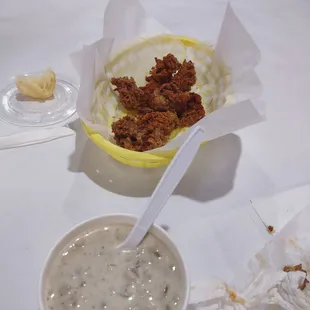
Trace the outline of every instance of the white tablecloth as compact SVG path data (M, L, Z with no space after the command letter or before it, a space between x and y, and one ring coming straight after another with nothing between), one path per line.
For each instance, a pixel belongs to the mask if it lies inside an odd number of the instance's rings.
M278 200L256 200L254 199L310 182L310 109L309 98L310 74L309 41L310 19L310 2L303 0L237 0L231 1L233 8L262 51L262 58L257 71L264 86L263 99L266 103L267 121L211 142L202 147L195 161L158 219L158 223L169 225L171 235L184 255L194 283L202 282L212 275L227 279L269 240L261 221L249 202L250 198L264 220L280 227L309 200L309 187L304 187L290 197L289 212L282 208ZM36 309L38 277L48 251L61 235L77 223L94 216L111 212L141 213L148 197L155 187L164 169L145 170L128 167L114 161L86 139L77 123L77 135L40 145L0 152L0 239L1 243L0 272L2 280L0 285L1 307L7 310L25 309L30 310ZM102 31L102 18L107 1L91 0L26 0L0 0L0 88L4 87L11 76L22 72L37 71L50 66L57 72L77 78L69 60L68 55L83 45L100 38ZM208 12L199 10L200 0L190 1L182 0L158 1L144 0L146 9L163 22L172 14L177 14L176 5L188 7L188 20L181 21L176 27L186 34L186 23L198 23L201 18L208 20L210 32L210 41L214 43L225 9L226 1L209 1ZM0 136L24 130L0 121ZM294 198L303 196L296 203Z

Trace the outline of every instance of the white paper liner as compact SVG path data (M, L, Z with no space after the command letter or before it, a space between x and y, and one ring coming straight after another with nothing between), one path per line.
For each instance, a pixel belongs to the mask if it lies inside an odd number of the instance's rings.
M310 278L310 228L309 224L310 212L310 206L308 206L290 222L285 227L282 231L275 235L262 251L255 256L244 269L245 271L237 274L233 280L229 283L219 280L211 280L203 284L197 284L192 297L192 309L252 309L303 310L310 309L310 285L308 284L304 290L300 290L299 286L303 281L305 277L305 272L291 272L287 273L282 270L286 266L294 266L301 263L303 268L309 273L308 281ZM237 296L237 300L231 297Z
M173 53L181 62L185 59L194 61L197 72L197 84L192 90L201 94L203 103L208 114L197 123L206 130L205 140L211 140L262 120L263 116L253 100L257 99L261 92L261 85L253 69L259 61L260 53L253 41L231 9L228 5L220 33L214 52L210 45L204 43L208 38L197 38L201 44L186 48L178 39L172 39L168 42L164 38L163 33L167 34L170 32L152 18L147 15L139 0L114 0L109 3L105 13L104 30L104 37L90 46L85 46L83 50L72 55L72 60L80 76L80 89L77 104L77 109L80 117L88 127L98 132L106 139L114 143L113 134L110 127L111 123L124 115L124 111L111 87L110 77L133 76L139 85L145 84L144 78L154 64L154 57L160 58L169 53ZM177 137L171 140L164 146L155 150L172 150L179 147L187 137L186 132L181 132ZM116 58L126 48L125 57Z

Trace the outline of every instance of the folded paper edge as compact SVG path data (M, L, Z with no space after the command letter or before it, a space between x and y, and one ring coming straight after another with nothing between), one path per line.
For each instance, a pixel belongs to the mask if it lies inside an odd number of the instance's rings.
M230 3L228 3L226 9L220 32L215 47L215 57L216 57L227 65L230 65L230 62L227 55L231 55L233 54L238 63L244 63L247 58L252 58L252 60L249 60L247 65L242 69L241 73L245 72L254 67L258 64L261 58L261 53L259 49L251 36L245 28L235 13ZM240 43L234 36L230 36L237 33L241 40L243 46L240 46L236 43ZM244 51L246 46L248 50L246 54ZM232 33L231 29L235 29ZM228 32L230 35L226 36ZM225 56L226 52L229 53Z

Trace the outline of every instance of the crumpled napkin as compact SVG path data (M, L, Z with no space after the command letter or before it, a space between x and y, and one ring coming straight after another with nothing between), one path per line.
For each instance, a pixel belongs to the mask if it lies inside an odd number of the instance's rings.
M232 281L228 282L217 280L212 280L205 284L195 285L197 286L193 302L192 309L217 309L230 310L228 309L241 310L247 309L254 310L270 309L303 310L310 309L310 285L308 284L304 290L299 289L299 285L305 280L305 273L300 271L286 273L282 270L286 266L293 266L301 264L306 271L310 271L310 228L309 224L310 212L310 205L302 211L278 233L271 240L244 268L244 272L237 274Z

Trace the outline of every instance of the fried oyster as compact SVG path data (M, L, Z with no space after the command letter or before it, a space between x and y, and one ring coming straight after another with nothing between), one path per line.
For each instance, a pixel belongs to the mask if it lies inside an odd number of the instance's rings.
M119 102L129 111L135 113L135 116L127 116L117 121L112 124L112 130L115 136L115 140L118 145L127 149L137 151L147 151L165 145L168 141L173 130L179 127L189 127L193 125L205 116L205 110L202 104L200 95L190 91L192 86L196 84L196 72L193 62L184 60L182 65L173 54L169 54L161 59L155 58L155 65L150 71L150 75L146 77L146 85L138 87L135 81L132 77L127 77L113 78L111 81L119 95Z
M168 142L169 137L173 130L177 128L179 124L179 120L177 116L174 112L166 111L168 112L151 112L143 115L141 114L136 117L128 115L117 121L112 124L112 130L115 135L115 140L118 145L130 150L139 151L144 151L163 146Z

